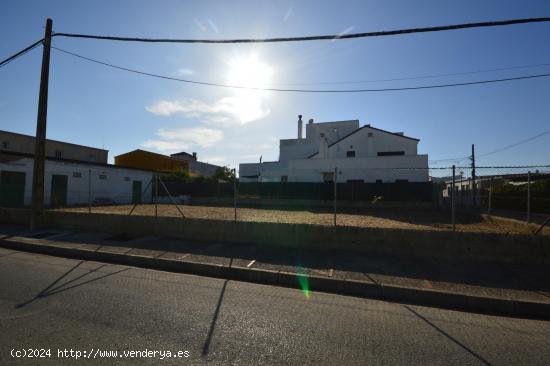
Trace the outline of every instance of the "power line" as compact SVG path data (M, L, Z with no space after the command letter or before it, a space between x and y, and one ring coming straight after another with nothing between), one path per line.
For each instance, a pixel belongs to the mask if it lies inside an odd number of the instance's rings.
M37 41L25 48L0 62L0 67L2 67L8 64L14 60L22 56L28 52L29 52L43 42L43 39L39 39L41 40Z
M494 150L490 152L478 155L478 157L483 157L507 150L514 147L518 146L536 139L548 134L550 134L550 130L548 130L528 138L504 147Z
M483 154L477 154L477 157L483 157L495 154L509 149L526 143L541 137L545 135L550 134L550 129L523 140L517 142L497 149ZM463 161L471 158L471 156L464 156L466 157L444 159L430 160L430 162L436 162L457 161Z
M520 24L546 22L550 22L550 17L544 17L542 18L531 18L513 19L498 21L493 21L459 24L440 26L383 31L379 31L359 33L313 36L266 38L225 39L177 39L155 38L128 37L114 36L107 36L83 34L65 33L54 33L53 36L105 40L158 43L242 43L265 43L306 41L329 40L361 38L398 35L418 33L444 31L473 28L503 26Z
M401 91L427 89L441 88L492 83L530 79L545 77L550 76L550 74L527 75L507 78L448 84L442 84L422 86L418 86L394 88L368 89L295 89L267 88L253 87L234 85L222 84L199 81L178 78L141 71L108 63L87 57L52 46L52 48L56 50L90 62L117 69L129 72L152 77L200 85L228 88L264 91L285 92L310 93L352 93L375 92L382 92Z
M476 74L483 73L501 71L520 69L533 68L537 67L550 66L550 63L541 63L539 64L535 64L515 66L499 68L485 69L478 70L472 71L449 73L436 74L430 75L424 75L409 77L394 78L382 79L374 79L358 81L332 81L322 82L300 83L275 83L275 85L318 85L341 84L358 84L367 83L388 82L397 81L412 80L453 76Z
M463 156L465 157L451 158L441 159L429 160L429 162L435 162L433 163L442 162L447 162L454 161L458 162L463 161L471 158L469 157L471 156Z

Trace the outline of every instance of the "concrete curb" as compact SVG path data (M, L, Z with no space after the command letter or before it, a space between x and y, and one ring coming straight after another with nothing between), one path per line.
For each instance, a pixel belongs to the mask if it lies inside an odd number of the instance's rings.
M428 306L486 314L490 314L535 319L543 319L550 320L550 304L543 303L476 296L432 290L392 285L383 285L364 281L336 279L312 275L308 275L309 289L313 291L317 291L417 305ZM61 257L119 264L151 269L198 275L293 288L300 288L296 273L241 267L228 267L223 265L183 261L112 252L72 248L26 242L18 242L11 240L0 239L0 247L9 249L43 254Z

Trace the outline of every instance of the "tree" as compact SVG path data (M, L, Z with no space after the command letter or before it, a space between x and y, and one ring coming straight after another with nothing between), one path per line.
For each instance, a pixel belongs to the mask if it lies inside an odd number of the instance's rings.
M235 175L234 170L229 168L226 166L218 168L217 168L211 178L215 181L220 181L218 180L227 181L232 181L235 179Z
M187 169L179 168L167 174L166 177L167 180L187 182L191 180L189 172Z

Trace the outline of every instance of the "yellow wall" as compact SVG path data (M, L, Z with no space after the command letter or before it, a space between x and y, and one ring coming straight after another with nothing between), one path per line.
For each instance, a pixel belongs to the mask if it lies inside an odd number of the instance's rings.
M157 171L170 171L183 170L188 171L188 163L185 161L179 160L166 156L141 150L137 150L124 154L115 157L115 165L120 166Z

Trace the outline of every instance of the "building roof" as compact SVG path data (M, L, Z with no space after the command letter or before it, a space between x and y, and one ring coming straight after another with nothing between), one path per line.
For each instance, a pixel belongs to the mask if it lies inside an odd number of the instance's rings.
M410 137L399 133L392 132L385 130L373 127L369 124L367 124L342 137L329 145L328 144L328 148L329 148L342 141L353 135L363 129L368 127L377 131L383 132L389 134L399 137L417 141L421 141L419 139ZM319 153L317 152L314 153L307 158L311 158L317 154Z
M184 155L192 158L195 156L192 154L190 154L186 152L182 151L183 152L173 153L175 154L170 154L170 156L180 155Z
M62 158L50 157L46 157L45 160L50 161L55 161L71 163L86 165L107 167L110 168L125 169L142 171L155 172L152 170L115 165L113 164L103 163L84 161L79 160ZM17 156L23 158L34 158L34 154L30 153L17 152L6 150L0 150L0 162L3 162L2 156L12 155Z
M108 152L108 150L100 148L92 147L84 145L81 145L73 143L62 141L50 139L46 139L47 142L53 142L65 144L75 146L102 151ZM18 133L4 130L0 130L0 134L3 133L30 138L35 139L35 136Z
M157 156L163 157L163 158L176 160L178 159L173 158L170 156L162 154L144 150L140 149L136 149L129 152L117 155L115 158L117 157L129 155L138 152L140 152Z

